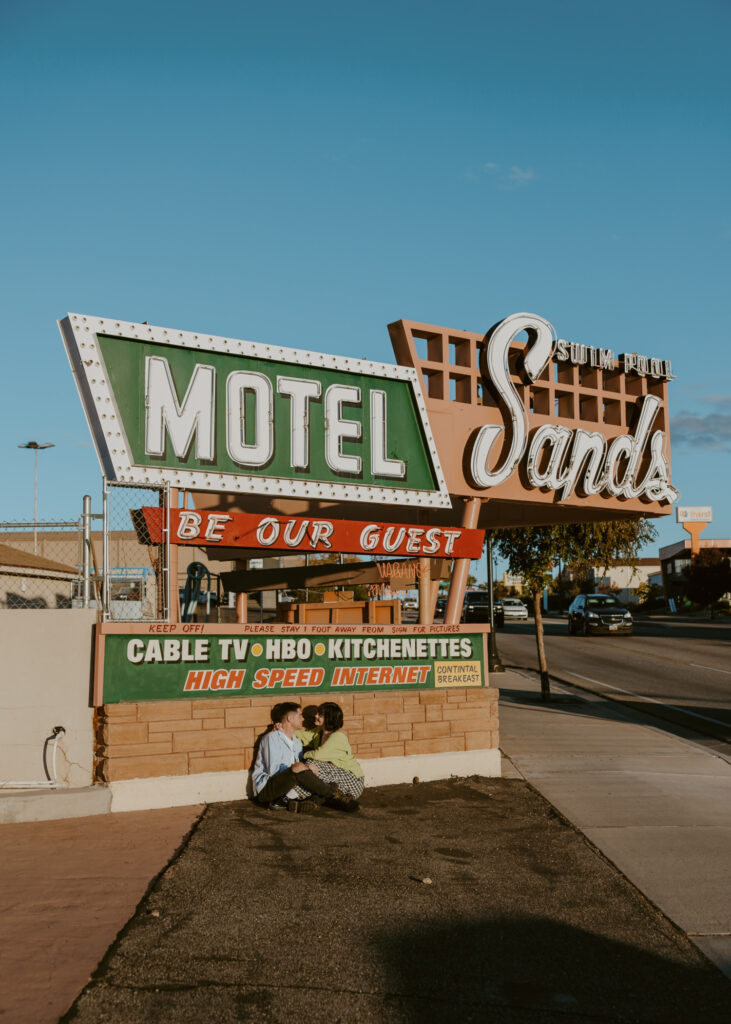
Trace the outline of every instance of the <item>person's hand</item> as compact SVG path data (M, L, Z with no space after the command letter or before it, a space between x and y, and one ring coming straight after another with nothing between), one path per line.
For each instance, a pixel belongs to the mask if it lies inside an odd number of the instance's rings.
M295 762L292 766L292 770L295 774L309 769L309 766L302 762Z
M310 760L306 762L306 767L316 775L319 775L319 770L317 764Z

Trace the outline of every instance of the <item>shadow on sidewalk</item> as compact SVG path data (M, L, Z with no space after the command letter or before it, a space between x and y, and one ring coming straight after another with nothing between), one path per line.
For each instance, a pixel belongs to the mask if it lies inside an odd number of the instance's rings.
M590 689L585 691L591 698L584 696L581 687L566 681L552 678L551 699L547 702L542 701L539 689L515 688L509 685L500 685L500 702L516 708L542 709L546 712L625 723L629 721L649 724L676 737L698 739L695 733L727 744L731 743L731 721L723 721L719 715L729 716L728 709L706 704L684 704L675 710L670 696L667 705L650 702L618 692L609 697ZM555 684L577 691L569 694L557 693L553 690ZM510 670L524 674L531 670L516 668ZM537 687L538 678L535 672Z

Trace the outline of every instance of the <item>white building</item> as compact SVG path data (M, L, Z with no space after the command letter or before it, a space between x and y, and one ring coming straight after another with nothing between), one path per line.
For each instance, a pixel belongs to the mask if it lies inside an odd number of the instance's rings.
M629 602L636 602L638 589L651 581L651 577L656 577L661 571L659 558L639 558L634 566L627 562L617 564L606 569L600 565L591 566L589 571L593 589L600 592L614 592L620 601ZM564 578L573 579L575 574L571 569L566 569L563 574Z

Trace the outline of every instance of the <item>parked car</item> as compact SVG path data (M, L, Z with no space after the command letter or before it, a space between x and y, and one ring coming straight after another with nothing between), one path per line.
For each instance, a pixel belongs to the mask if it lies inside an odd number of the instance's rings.
M406 610L418 610L419 605L417 600L414 598L405 598L403 601L403 608Z
M436 602L435 611L435 618L443 618L445 614L446 610L447 601L447 597L438 597Z
M528 610L525 604L517 598L503 598L502 601L504 616L505 620L528 620Z
M578 595L570 606L568 616L568 631L572 636L578 632L583 635L616 633L626 635L633 635L633 618L629 610L622 605L615 596L608 594L594 593Z

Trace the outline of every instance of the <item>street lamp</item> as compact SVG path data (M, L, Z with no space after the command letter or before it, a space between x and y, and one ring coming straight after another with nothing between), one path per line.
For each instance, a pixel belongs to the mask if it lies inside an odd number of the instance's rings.
M33 552L37 555L37 533L38 511L38 451L47 449L56 446L52 443L39 443L34 441L30 441L25 444L18 445L19 448L34 450L34 543Z

